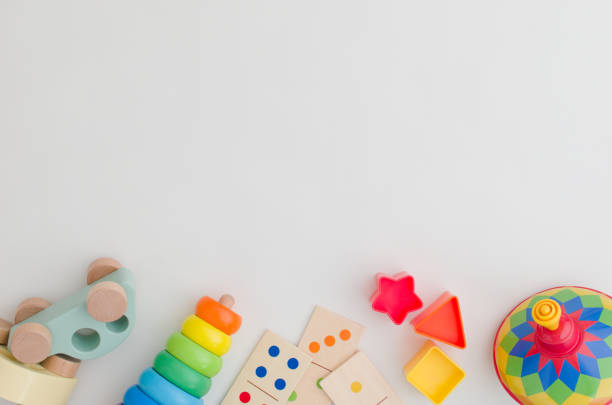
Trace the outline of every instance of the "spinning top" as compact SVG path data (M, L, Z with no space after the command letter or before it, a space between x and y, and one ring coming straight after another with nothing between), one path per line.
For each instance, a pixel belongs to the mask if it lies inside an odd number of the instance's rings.
M494 364L500 381L508 393L518 402L525 405L612 405L612 297L591 289L579 287L559 287L540 292L526 299L508 314L499 328L494 343Z

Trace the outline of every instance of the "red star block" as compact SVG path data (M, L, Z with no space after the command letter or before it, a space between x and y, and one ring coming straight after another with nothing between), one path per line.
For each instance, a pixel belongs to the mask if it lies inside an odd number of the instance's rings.
M408 313L420 309L423 305L420 299L414 292L414 281L413 277L403 272L392 276L381 273L377 274L376 278L378 285L378 289L372 296L370 300L372 307L375 311L387 314L395 324L401 324L405 319Z

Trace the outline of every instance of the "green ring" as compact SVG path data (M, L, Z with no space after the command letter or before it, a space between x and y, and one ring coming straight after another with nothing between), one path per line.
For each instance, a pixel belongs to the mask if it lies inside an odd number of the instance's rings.
M168 340L166 346L166 350L175 357L199 373L210 378L214 377L222 368L222 361L220 357L206 350L179 332L175 332Z
M211 379L199 373L176 358L167 351L163 349L156 357L154 361L153 369L163 377L184 391L199 399L207 394L211 386Z

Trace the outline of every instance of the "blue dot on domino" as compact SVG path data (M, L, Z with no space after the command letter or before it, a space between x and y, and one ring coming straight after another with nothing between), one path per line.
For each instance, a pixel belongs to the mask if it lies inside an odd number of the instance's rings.
M276 389L280 391L284 390L286 386L286 383L284 379L280 378L276 380L274 384Z
M289 369L294 370L298 368L299 366L299 361L295 358L290 358L287 363Z
M255 372L258 377L262 378L266 376L267 374L267 370L265 367L261 366L258 366Z
M278 346L274 345L273 345L269 348L268 352L271 357L276 357L280 354L280 350Z

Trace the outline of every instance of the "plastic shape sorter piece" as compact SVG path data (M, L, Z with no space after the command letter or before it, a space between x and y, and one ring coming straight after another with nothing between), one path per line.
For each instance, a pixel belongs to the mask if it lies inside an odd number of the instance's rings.
M8 346L10 349L13 334L19 326L29 323L36 323L41 325L49 331L51 336L51 347L49 355L64 354L82 360L90 360L108 353L114 349L128 337L134 325L135 317L135 294L132 273L126 268L120 268L110 274L85 287L73 294L15 325L11 329ZM86 303L90 289L103 282L114 282L121 286L127 295L127 307L123 316L113 322L102 322L93 318L88 311Z
M402 405L402 402L370 360L362 352L358 352L319 383L335 405Z
M65 405L67 402L77 382L76 378L67 378L55 375L37 364L31 365L26 365L14 359L5 346L0 346L0 398L16 403L24 405Z
M435 404L441 404L463 379L466 373L454 362L433 342L429 339L414 357L411 361L406 364L404 368L404 373L407 380L424 395Z
M427 337L431 338L461 349L466 348L466 340L458 298L449 292L445 292L439 298L416 317L411 322L416 332Z
M270 331L266 331L256 346L229 390L221 405L249 405L274 404L285 405L290 399L296 387L311 363L311 358L299 348L284 340Z
M378 312L386 313L395 324L401 324L405 319L408 313L415 311L421 308L423 304L419 297L414 292L414 278L407 273L403 272L392 276L381 273L377 274L376 278L378 287L376 292L371 296L370 301L373 309Z

